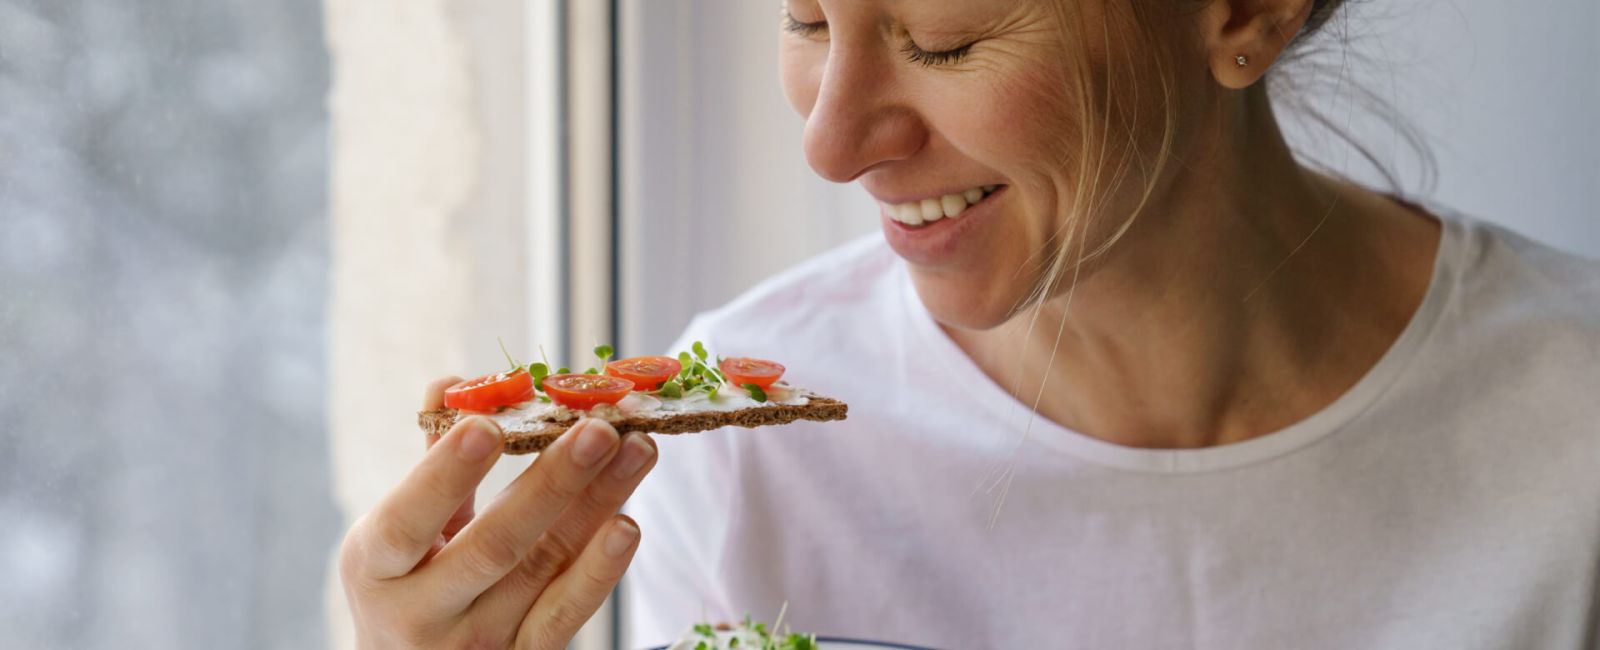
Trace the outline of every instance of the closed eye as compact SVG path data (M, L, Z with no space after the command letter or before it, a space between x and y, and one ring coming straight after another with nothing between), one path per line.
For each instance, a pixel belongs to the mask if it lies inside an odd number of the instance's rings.
M909 61L925 66L935 66L952 65L958 63L966 57L975 43L969 43L953 49L942 51L927 51L918 46L914 42L908 41L902 52Z
M782 11L783 27L785 31L810 38L814 38L827 31L827 24L826 20L808 23L797 20L785 7Z

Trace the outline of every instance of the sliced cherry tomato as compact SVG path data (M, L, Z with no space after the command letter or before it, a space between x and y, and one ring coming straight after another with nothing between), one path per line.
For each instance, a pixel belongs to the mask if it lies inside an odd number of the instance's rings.
M606 374L631 381L635 384L634 390L651 391L658 389L661 384L671 379L681 371L682 365L678 360L663 356L640 356L610 362L606 366Z
M634 383L626 379L601 375L577 374L561 374L544 377L542 384L544 389L554 401L569 408L580 410L588 410L599 404L615 404L628 395L634 388Z
M520 368L512 372L487 375L459 383L445 390L444 402L447 407L472 411L492 411L500 407L528 401L534 399L534 388L532 378L526 370Z
M720 362L719 367L730 383L740 386L747 384L754 384L764 389L769 387L781 377L786 370L783 365L770 361L760 359L735 357L724 359Z

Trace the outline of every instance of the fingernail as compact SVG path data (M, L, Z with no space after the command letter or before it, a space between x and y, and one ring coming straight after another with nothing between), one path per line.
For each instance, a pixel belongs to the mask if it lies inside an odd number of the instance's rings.
M603 549L606 554L612 557L620 557L627 553L639 538L639 530L632 522L626 519L620 519L607 535Z
M481 417L473 417L468 420L459 449L460 458L470 462L479 462L489 457L498 447L502 437L498 427L488 420Z
M592 420L580 423L581 429L573 445L572 457L581 468L591 468L600 462L617 442L617 435L612 427L602 422Z
M622 449L612 463L612 476L617 479L626 479L631 478L637 474L655 454L655 450L643 434L633 433L625 437L622 444Z

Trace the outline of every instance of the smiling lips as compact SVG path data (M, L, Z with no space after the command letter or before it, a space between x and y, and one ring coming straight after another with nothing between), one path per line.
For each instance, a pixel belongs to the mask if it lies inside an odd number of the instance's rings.
M930 198L908 203L894 204L880 202L886 214L892 219L908 226L916 227L935 222L945 218L959 218L968 207L976 204L998 189L998 184L975 188L971 188L959 193L949 194L936 198Z

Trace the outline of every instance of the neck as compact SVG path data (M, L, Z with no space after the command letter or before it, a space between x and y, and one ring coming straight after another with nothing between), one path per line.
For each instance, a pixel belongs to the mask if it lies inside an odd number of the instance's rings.
M1295 162L1263 97L1248 106L1236 139L1202 147L1185 161L1184 177L1165 189L1120 241L1072 286L992 331L950 333L984 370L1043 416L1088 435L1131 447L1190 448L1231 443L1276 431L1327 406L1366 373L1400 333L1420 303L1430 279L1438 225L1377 194L1309 172Z

